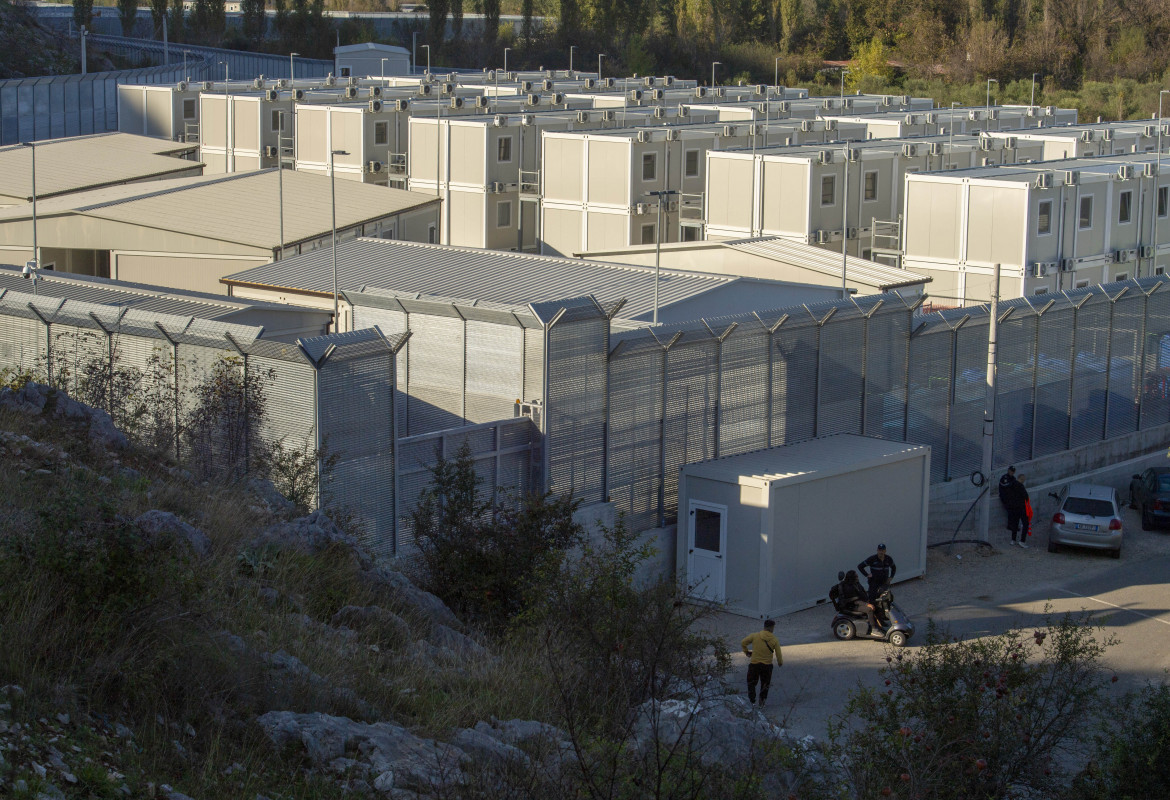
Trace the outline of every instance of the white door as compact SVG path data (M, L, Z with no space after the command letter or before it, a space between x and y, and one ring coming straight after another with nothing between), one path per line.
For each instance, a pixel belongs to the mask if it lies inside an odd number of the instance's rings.
M688 520L688 586L691 596L712 602L721 603L725 600L726 507L697 501L690 501Z

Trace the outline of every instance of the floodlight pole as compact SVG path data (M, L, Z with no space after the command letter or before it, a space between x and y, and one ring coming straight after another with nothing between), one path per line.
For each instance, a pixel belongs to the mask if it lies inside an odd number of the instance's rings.
M778 71L778 62L784 56L777 56L774 60L774 89L777 95L779 94Z
M1032 83L1030 101L1030 107L1035 107L1035 96L1036 78L1039 73L1032 73Z
M40 267L40 254L38 240L36 175L35 160L36 143L31 141L23 144L31 149L32 211L33 241L33 260L31 277L35 296L37 293L38 271Z
M847 299L849 295L847 284L848 233L849 173L849 166L848 147L844 147L843 151L844 159L842 200L843 198L842 222L843 226L842 237L841 269L842 273L842 300Z
M380 59L381 63L381 78L384 82L386 77L385 74L385 62L389 59L385 58Z
M167 18L165 13L162 18L162 28L164 52L164 65L169 66L169 43Z
M301 55L297 52L290 52L289 56L290 62L290 86L295 85L295 64L294 57Z
M989 321L987 355L986 386L982 442L982 452L981 469L986 490L979 501L980 509L978 517L978 539L983 542L989 542L991 503L991 488L989 484L993 467L994 441L994 411L997 388L997 341L998 309L1000 290L1001 264L995 263L993 270L993 279Z
M412 75L416 73L417 61L416 55L417 47L417 41L418 31L414 31L412 34L411 68L411 73Z
M509 51L513 48L505 47L503 53L503 70L506 74L508 73L507 64L507 59Z
M225 68L225 170L225 174L230 173L229 144L231 138L230 133L231 102L230 93L230 73L228 61L220 62Z
M333 290L334 320L334 333L339 332L340 326L338 292L337 242L336 205L335 182L334 155L350 155L346 150L330 150L331 207L332 221L332 268Z
M948 140L948 156L953 159L953 136L954 110L955 106L959 104L958 101L952 101L950 109L950 114Z
M844 80L846 73L851 72L851 70L846 67L842 67L840 77L840 97L842 108L843 110L844 86Z
M992 83L996 83L998 86L998 80L990 77L987 81L985 109L988 112L990 108L990 87Z
M660 277L660 269L662 218L662 205L666 198L679 194L679 190L657 190L646 193L657 199L657 212L656 237L654 292L652 324L657 325L658 321Z
M568 77L572 78L573 68L573 60L574 50L578 47L575 45L571 45L569 49L569 75Z
M607 55L599 53L598 56L598 84L600 88L602 73L602 59Z
M184 49L183 52L183 71L184 79L189 82L190 78L187 68L187 57L190 50Z
M88 34L87 26L82 26L80 30L81 60L81 75L84 76L87 74L87 64L86 41Z
M284 120L284 111L279 111L278 116L278 184L279 206L280 250L280 259L283 260L285 253L284 220L283 215L283 144Z
M711 88L713 89L715 86L715 75L717 66L721 65L721 62L715 61L712 63L711 70L712 74L711 81Z

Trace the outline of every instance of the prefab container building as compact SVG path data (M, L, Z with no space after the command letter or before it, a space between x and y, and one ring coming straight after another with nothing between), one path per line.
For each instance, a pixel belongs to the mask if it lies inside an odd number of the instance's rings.
M761 147L797 139L847 135L829 123L805 120L790 124L700 124L585 132L549 132L544 135L545 163L558 166L544 170L541 175L540 234L542 252L563 255L642 244L651 244L657 241L668 242L701 238L700 228L691 224L693 213L701 208L707 151L729 147ZM666 192L661 210L654 192Z
M332 164L338 178L404 188L405 160L408 139L409 101L402 99L371 99L363 103L329 104L310 105L298 103L295 110L294 162L296 170L328 175ZM330 155L337 150L343 150L343 154Z
M956 133L973 134L981 132L1022 130L1075 124L1077 120L1077 109L1065 109L1054 107L995 106L975 108L960 107L904 113L899 111L866 114L858 116L834 115L829 112L821 113L825 117L834 117L841 121L864 122L867 127L867 138L874 139L907 137Z
M394 75L408 75L411 71L411 59L409 51L401 47L372 42L365 42L356 44L335 47L333 51L335 64L334 73L341 78L347 78L351 76L366 77Z
M1054 160L1115 155L1134 152L1156 152L1158 144L1158 126L1155 121L1128 121L1093 123L1008 132L988 132L989 137L1015 136L1019 141L1039 142L1043 147L1043 156L1037 160ZM1162 125L1163 147L1170 146L1170 126Z
M840 570L852 569L884 543L897 565L895 583L925 575L930 474L930 447L848 434L839 435L683 466L679 481L677 572L696 599L725 604L726 611L753 618L775 617L823 603Z
M961 305L989 300L994 263L1002 264L1001 296L1006 298L1036 295L1161 274L1170 260L1169 177L1158 175L1158 154L1137 154L1043 162L993 169L984 168L908 176L904 198L904 266L933 277L932 296L943 304Z
M828 118L845 114L867 114L881 112L902 112L930 110L933 104L932 99L907 96L879 95L850 95L842 98L830 97L808 97L806 92L801 95L794 94L796 90L787 90L783 98L778 99L738 101L734 102L708 97L687 104L691 109L705 108L719 111L719 121L737 121L754 119L805 119Z
M775 235L841 252L843 231L848 233L847 253L860 257L898 256L904 179L907 174L982 165L1020 163L1041 157L1042 147L1039 143L956 134L905 139L859 140L823 146L811 145L772 148L765 150L711 150L707 155L707 189L704 201L707 238L739 238Z
M293 110L293 92L275 89L265 89L244 94L200 93L200 157L207 166L207 173L240 172L275 167L279 162L278 152L281 144L282 116L286 120Z
M146 85L118 84L118 130L122 132L161 138L173 141L197 140L199 121L199 95L205 85L201 82L190 83L183 81L176 84L164 85Z

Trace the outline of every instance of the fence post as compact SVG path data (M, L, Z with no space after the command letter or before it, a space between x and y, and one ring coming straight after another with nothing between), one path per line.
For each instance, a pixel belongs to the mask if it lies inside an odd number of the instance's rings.
M1051 300L1040 310L1032 309L1035 313L1035 332L1033 346L1033 371L1031 395L1032 399L1031 429L1029 451L1029 459L1035 458L1036 424L1038 401L1039 342L1040 338L1040 329L1043 322L1043 314L1055 304L1055 300ZM1031 302L1026 300L1030 307Z
M1111 408L1112 339L1114 331L1114 321L1116 302L1127 292L1129 287L1123 287L1116 297L1111 297L1105 293L1110 302L1109 309L1109 317L1108 334L1106 351L1105 386L1105 399L1101 440L1108 440L1109 422L1109 416Z
M1149 291L1144 293L1143 312L1139 356L1135 371L1135 381L1137 396L1137 409L1135 427L1135 431L1140 431L1142 427L1142 414L1144 403L1144 382L1146 350L1148 335L1148 310L1150 296L1162 286L1162 282L1157 282Z

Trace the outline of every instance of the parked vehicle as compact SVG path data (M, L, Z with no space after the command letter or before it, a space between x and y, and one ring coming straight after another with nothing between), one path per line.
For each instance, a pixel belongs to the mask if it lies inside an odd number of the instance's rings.
M1117 492L1112 487L1083 483L1074 483L1064 487L1059 493L1049 493L1060 504L1052 519L1048 544L1048 552L1057 552L1061 546L1071 546L1108 551L1113 558L1119 558L1123 539L1121 503Z
M1134 476L1134 481L1131 485L1133 496L1130 502L1141 510L1141 522L1143 530L1152 530L1156 527L1170 525L1170 468L1148 468L1143 474Z
M872 629L864 612L846 608L839 595L830 590L830 598L837 613L831 623L831 629L835 637L840 640L863 638L886 642L896 647L904 647L914 632L914 625L907 615L894 601L892 592L886 587L875 600L875 610L879 623L885 626L882 631ZM838 582L844 581L845 573L839 572Z

